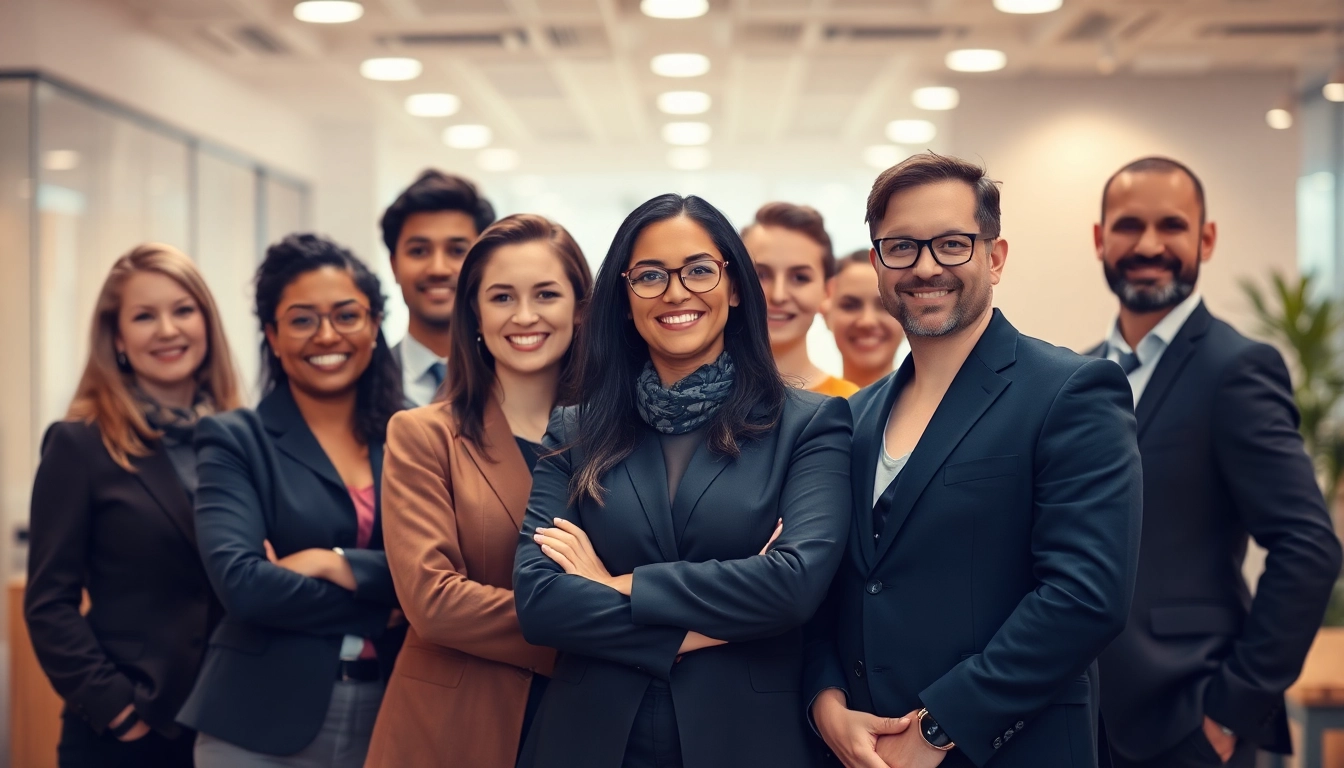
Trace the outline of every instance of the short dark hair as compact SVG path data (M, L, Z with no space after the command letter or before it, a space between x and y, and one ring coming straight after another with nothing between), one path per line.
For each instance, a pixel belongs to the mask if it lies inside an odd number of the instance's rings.
M1206 206L1204 188L1200 179L1188 166L1176 160L1161 156L1148 156L1131 162L1112 174L1107 180L1103 188L1101 200L1101 222L1105 222L1106 200L1110 187L1118 176L1124 173L1183 173L1192 181L1200 208L1200 226L1204 225L1206 218Z
M513 214L488 227L467 253L458 277L457 292L459 300L455 303L446 392L459 426L459 434L477 446L493 462L489 446L485 444L484 415L489 398L493 396L496 382L495 359L479 340L480 326L477 298L485 270L495 253L503 246L535 242L547 243L560 261L575 296L575 336L562 358L555 405L568 405L575 399L575 361L581 327L581 319L592 291L593 279L583 252L565 228L543 216L532 214Z
M769 349L765 296L742 241L725 215L701 197L666 193L646 201L629 214L618 229L598 272L579 344L577 426L572 445L578 458L570 484L571 504L586 496L601 504L603 476L635 450L645 426L636 406L636 381L649 359L648 346L630 319L629 282L623 277L640 234L652 224L684 216L703 228L727 263L726 274L739 299L739 305L730 309L723 334L724 348L735 365L733 392L708 423L706 441L712 455L736 458L741 452L741 444L770 432L782 410L787 391Z
M825 229L824 220L820 212L812 207L785 202L770 202L759 208L755 215L755 220L741 231L741 236L745 239L749 231L757 226L770 226L782 228L801 234L822 247L822 266L824 277L829 278L836 273L836 262L831 239Z
M385 211L380 221L383 241L391 255L395 256L397 244L406 220L413 214L427 212L460 211L472 217L478 236L495 221L496 215L492 204L480 194L475 184L464 178L444 173L435 169L426 169L396 199Z
M837 261L836 274L851 266L858 266L871 267L870 249L866 248L856 250L842 257Z
M972 186L977 198L977 221L982 238L997 238L1001 232L1001 219L999 183L988 178L984 167L954 157L944 156L931 152L924 152L912 156L881 173L875 181L868 198L865 223L869 226L870 236L875 235L874 228L885 215L891 196L907 189L945 181L960 181Z
M347 249L321 236L308 233L296 233L269 247L256 275L255 312L263 332L261 346L263 395L287 384L287 376L279 359L264 336L265 329L276 326L276 314L284 289L302 275L329 266L349 272L354 284L369 300L372 319L380 323L385 314L386 299L377 276ZM355 432L360 441L365 444L385 442L387 422L404 404L400 369L379 327L371 360L356 383Z

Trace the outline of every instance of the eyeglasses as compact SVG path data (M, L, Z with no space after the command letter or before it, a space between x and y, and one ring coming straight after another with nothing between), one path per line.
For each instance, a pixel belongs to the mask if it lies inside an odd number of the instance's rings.
M882 264L889 269L908 269L914 267L922 250L927 246L936 263L944 267L953 267L967 263L972 257L976 240L994 240L993 236L983 238L977 233L953 233L929 239L901 238L880 238L872 241L875 250Z
M306 308L292 308L286 311L277 322L280 333L289 338L296 340L307 340L317 333L324 319L330 322L332 328L337 334L346 335L357 333L365 329L371 315L370 310L358 304L344 305L326 313L322 313Z
M638 266L620 274L627 280L636 296L647 299L654 299L663 296L670 284L670 275L676 274L684 288L693 293L704 293L712 290L719 285L724 271L729 262L709 259L693 261L673 270L655 266Z

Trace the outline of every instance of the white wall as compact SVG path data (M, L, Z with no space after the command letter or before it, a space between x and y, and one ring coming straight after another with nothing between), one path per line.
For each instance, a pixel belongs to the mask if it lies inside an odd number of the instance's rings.
M1010 244L1008 267L995 301L1021 331L1077 350L1100 340L1116 312L1116 301L1106 286L1092 241L1092 224L1098 220L1101 189L1106 179L1126 162L1150 154L1165 154L1188 164L1205 182L1209 218L1220 226L1215 256L1201 271L1199 286L1210 309L1246 333L1255 331L1237 282L1244 278L1262 279L1271 268L1296 273L1296 182L1299 166L1298 130L1276 131L1265 125L1264 112L1294 86L1291 77L1228 75L1193 78L1040 79L1008 84L968 79L956 83L963 94L950 137L954 154L985 161L992 177L1002 181L1004 233Z

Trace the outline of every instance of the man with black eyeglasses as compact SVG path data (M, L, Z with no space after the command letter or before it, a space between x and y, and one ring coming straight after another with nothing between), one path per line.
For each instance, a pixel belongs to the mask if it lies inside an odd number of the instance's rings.
M1271 346L1250 341L1209 313L1195 287L1201 265L1213 256L1218 229L1207 217L1202 183L1188 167L1168 158L1148 157L1124 166L1104 186L1100 223L1094 227L1096 251L1120 309L1104 342L1089 353L1121 364L1133 389L1144 478L1144 516L1137 588L1127 629L1101 657L1103 726L1118 766L1125 768L1179 768L1226 765L1245 768L1255 765L1257 748L1286 753L1292 751L1282 695L1299 674L1340 568L1340 549L1300 434L1289 375L1280 354ZM1249 534L1269 553L1253 600L1241 571Z
M1127 618L1138 554L1141 482L1131 397L1122 369L1021 335L991 303L1007 259L1009 245L1000 235L999 189L980 167L926 152L881 173L869 197L867 214L882 304L904 326L912 351L898 370L849 398L855 425L851 472L855 512L846 552L828 599L808 628L803 694L814 725L836 758L848 768L969 768L1096 768L1097 655L1120 631Z

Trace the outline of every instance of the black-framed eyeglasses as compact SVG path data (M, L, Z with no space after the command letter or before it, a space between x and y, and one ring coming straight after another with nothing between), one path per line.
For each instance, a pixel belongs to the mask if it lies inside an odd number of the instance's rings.
M882 238L873 240L873 246L882 264L889 269L910 269L917 263L921 251L927 246L936 263L944 267L960 266L968 262L973 255L975 244L978 240L993 240L993 237L981 237L979 233L952 233L929 239L906 238L902 237Z
M661 297L669 287L671 275L676 274L684 288L693 293L705 293L717 287L729 262L709 259L703 259L688 263L679 268L673 269L649 265L637 266L620 274L628 281L636 296L647 299L655 299Z
M295 340L305 340L315 335L324 320L329 321L336 334L349 335L365 330L372 312L361 305L352 303L338 307L325 314L309 308L290 308L277 320L277 326L281 334Z

